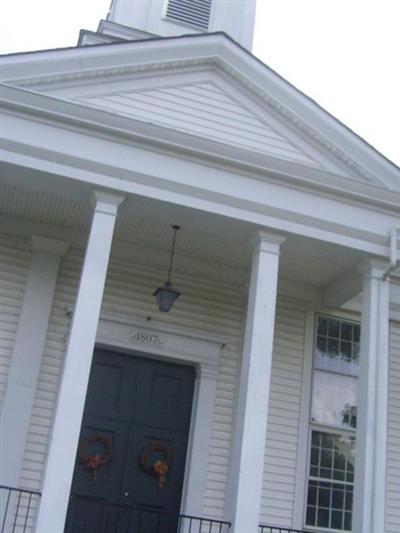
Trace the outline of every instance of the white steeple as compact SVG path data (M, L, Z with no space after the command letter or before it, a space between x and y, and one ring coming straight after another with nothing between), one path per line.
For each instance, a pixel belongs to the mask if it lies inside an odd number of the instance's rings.
M112 0L107 20L114 23L130 27L140 31L160 36L173 36L191 33L195 34L207 32L224 31L240 44L250 50L252 46L256 5L256 0Z

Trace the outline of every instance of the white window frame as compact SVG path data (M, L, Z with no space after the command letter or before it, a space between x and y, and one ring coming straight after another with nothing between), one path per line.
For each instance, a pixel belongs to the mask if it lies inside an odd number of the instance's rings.
M351 485L353 489L353 501L354 499L354 481L351 483L345 481L327 480L309 475L310 464L312 431L316 431L332 435L355 435L356 434L355 430L344 429L344 430L327 426L323 426L310 423L309 426L309 437L308 458L306 472L306 482L304 504L304 516L302 529L307 531L319 533L351 533L351 530L337 529L306 525L305 521L306 519L307 502L308 496L308 484L309 480L319 481L328 483L344 485Z
M292 528L301 530L321 533L321 531L336 532L332 529L323 529L305 525L310 461L311 433L313 428L329 433L356 434L355 430L333 426L313 424L311 420L312 396L315 340L318 316L322 315L360 324L362 319L358 313L316 307L310 303L306 309L305 332L303 367L302 398L299 426L298 457L297 464L295 498ZM339 533L343 533L344 530L335 530Z

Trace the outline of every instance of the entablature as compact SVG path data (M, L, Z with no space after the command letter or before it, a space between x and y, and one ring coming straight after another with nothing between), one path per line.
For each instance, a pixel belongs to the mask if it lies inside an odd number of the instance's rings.
M34 95L16 88L6 88L5 93L18 99L8 100L7 111L4 115L4 139L3 143L4 181L15 184L19 182L29 187L62 190L69 196L75 190L79 198L83 188L88 195L91 189L98 186L124 193L178 205L248 223L254 226L314 238L382 256L388 256L387 233L398 222L400 199L398 194L367 184L352 183L353 191L340 186L340 177L332 176L339 181L335 188L303 181L294 168L291 173L273 165L274 161L268 160L257 166L250 159L246 163L213 154L185 151L177 145L143 137L133 128L139 124L121 120L103 111L89 109L41 95ZM124 128L125 123L131 127L131 132Z

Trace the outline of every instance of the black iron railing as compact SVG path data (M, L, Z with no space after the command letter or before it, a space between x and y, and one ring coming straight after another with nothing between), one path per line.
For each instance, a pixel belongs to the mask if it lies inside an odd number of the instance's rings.
M259 528L259 533L307 533L302 530L288 528L276 526L260 525Z
M0 533L29 533L33 528L40 497L40 493L35 491L4 486L0 486Z
M227 521L181 514L177 515L157 510L104 503L85 498L77 497L71 506L68 514L66 532L71 533L87 533L95 531L101 533L229 533L231 524ZM32 532L41 494L35 491L4 486L0 486L0 533L27 533ZM259 533L307 533L303 530L259 524Z
M153 509L123 505L111 504L83 497L75 496L71 501L67 519L65 533L120 533L228 533L230 528L230 522L215 519L179 514L173 514Z

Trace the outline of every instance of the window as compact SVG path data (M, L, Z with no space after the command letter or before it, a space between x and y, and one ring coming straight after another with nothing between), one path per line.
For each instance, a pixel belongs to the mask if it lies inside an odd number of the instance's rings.
M306 526L339 531L351 531L354 478L355 436L357 421L357 388L359 365L360 324L336 318L318 315L315 339L311 416L311 434L306 517Z
M209 25L211 10L212 0L168 0L165 14L166 18L175 21L194 26L200 29L207 30Z

